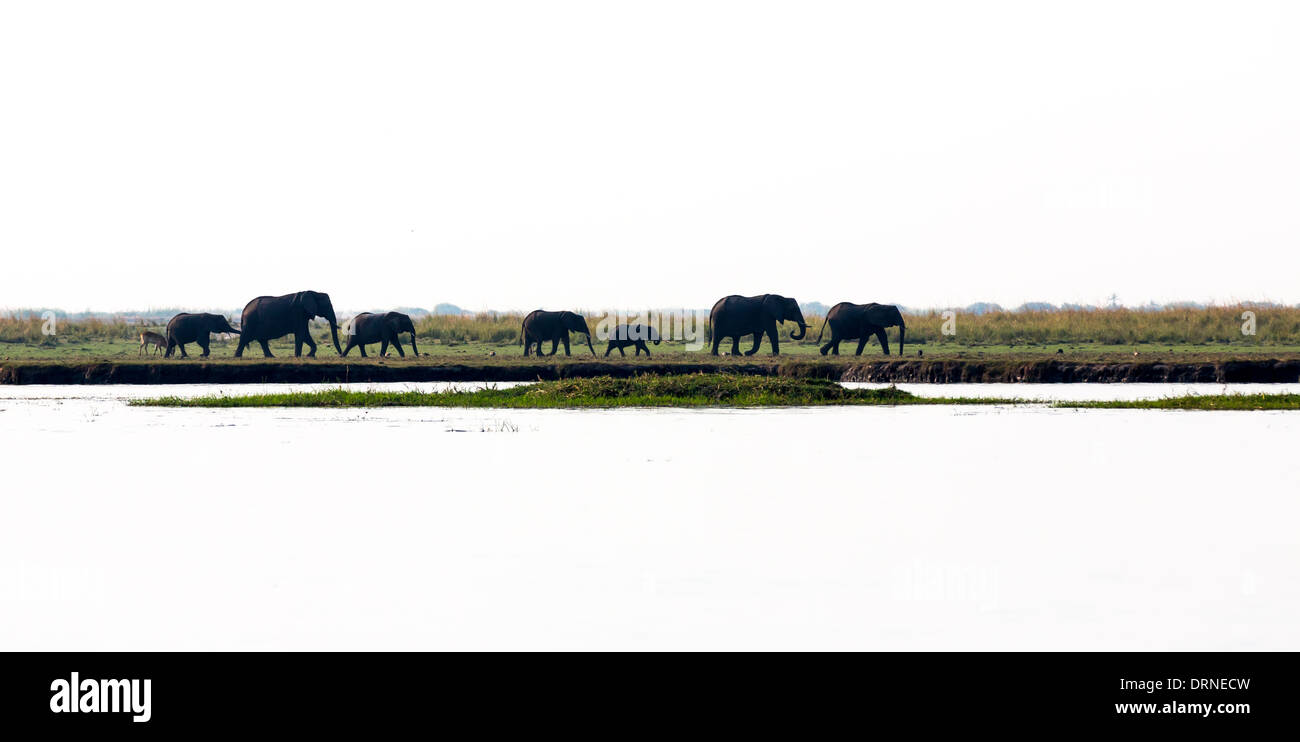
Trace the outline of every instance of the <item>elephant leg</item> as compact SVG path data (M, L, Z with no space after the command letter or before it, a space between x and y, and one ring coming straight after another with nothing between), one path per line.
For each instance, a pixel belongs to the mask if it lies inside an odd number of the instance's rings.
M775 325L769 330L769 336L772 347L771 355L775 356L779 354L779 338L778 333L779 331ZM756 344L756 350L757 348L757 342Z
M824 345L820 347L819 351L822 356L826 355L834 345L834 340L832 339Z
M188 358L188 355L186 351L185 344L180 342L178 345L182 358Z
M267 340L258 339L258 342L263 351L265 357L269 358L273 356L270 350L269 345Z
M876 330L876 336L881 345L884 355L888 356L889 354L888 338L885 330L883 327Z
M399 355L399 357L404 358L405 354L399 338L395 337L392 343L395 347Z
M719 346L722 338L715 333L712 339L712 344L711 355L715 356L719 356Z
M367 358L368 356L365 346L365 344L360 344L358 345L360 353L363 358Z
M199 342L199 345L202 350L200 357L206 358L209 357L210 353L209 341L205 339Z
M564 334L563 340L563 344L566 356L571 356L570 347L570 341L567 333Z
M619 345L618 348L620 352L620 355L624 357L626 356L625 349L624 345Z
M172 357L174 350L175 345L174 341L169 339L164 357L168 358Z
M311 336L310 331L304 330L301 342L306 344L309 348L308 357L316 357L317 345Z
M523 337L524 355L529 357L532 341L525 333Z
M862 354L865 347L870 337L870 336L864 334L859 340L855 353L855 355L859 356Z
M731 355L735 356L740 355L739 342L740 335L733 335L732 338L732 344Z
M559 346L559 342L558 338L552 338L552 350L548 355L554 356L557 351Z
M242 357L242 353L248 342L241 333L241 336L237 343L237 346L234 355L234 357L238 358Z
M752 356L760 349L763 332L762 331L754 333L753 347L749 350L744 352L746 356Z
M612 340L607 346L606 353L605 351L604 357L608 357L614 348Z

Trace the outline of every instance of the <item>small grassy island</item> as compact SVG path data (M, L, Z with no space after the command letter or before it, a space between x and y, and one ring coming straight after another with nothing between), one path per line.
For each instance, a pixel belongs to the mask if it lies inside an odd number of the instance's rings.
M1223 395L1190 395L1149 400L1123 401L1089 401L1057 402L1052 406L1060 408L1095 409L1189 410L1227 411L1296 410L1300 410L1300 394L1227 394Z
M847 405L1014 404L1016 399L953 399L920 397L893 387L881 389L848 389L834 381L821 379L714 374L684 375L646 375L628 378L597 377L546 381L506 388L490 387L473 391L426 392L422 391L356 391L334 388L320 391L239 396L169 397L135 400L130 404L144 406L233 408L253 407L367 408L392 407L541 408L697 407L762 407Z
M1300 394L1255 394L1191 395L1150 400L1034 402L1015 398L975 398L923 397L892 387L876 389L851 389L827 379L707 373L672 375L645 375L627 378L599 377L542 381L505 388L492 386L472 391L357 391L330 387L319 391L241 395L218 395L188 398L171 396L130 401L133 406L211 408L348 408L423 407L536 409L648 407L698 408L742 408L822 406L1011 405L1035 404L1046 407L1087 409L1194 410L1219 411L1300 410Z

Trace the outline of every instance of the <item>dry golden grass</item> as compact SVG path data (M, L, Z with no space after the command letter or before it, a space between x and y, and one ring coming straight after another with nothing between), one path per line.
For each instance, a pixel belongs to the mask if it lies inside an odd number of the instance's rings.
M1266 346L1300 346L1300 307L1261 308L1242 305L1204 308L1174 308L1151 311L1116 309L996 312L981 315L957 313L955 337L941 334L943 319L939 310L906 315L908 343L922 341L929 345L1008 346L1091 344L1114 346L1141 344L1191 345L1246 344ZM523 313L482 313L469 316L432 315L415 320L419 340L452 346L470 343L505 346L518 344ZM57 323L57 340L81 342L135 338L142 329L161 330L119 320L90 319L73 321L62 320ZM44 323L39 317L19 318L0 316L0 342L39 345L56 342L42 332ZM805 318L810 327L807 337L799 342L788 340L789 322L782 330L782 344L814 345L824 318L810 315ZM1256 314L1257 334L1249 337L1242 335L1242 312L1250 310ZM605 313L590 311L584 313L593 332ZM636 319L643 322L648 313L651 325L666 321L667 315L644 312ZM890 329L891 344L896 342L897 330Z

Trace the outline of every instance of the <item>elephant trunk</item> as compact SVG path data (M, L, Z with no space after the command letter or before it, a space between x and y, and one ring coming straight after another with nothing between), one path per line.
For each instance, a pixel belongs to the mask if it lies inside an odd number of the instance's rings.
M328 318L330 322L331 338L337 353L341 356L343 353L338 336L338 325L334 317L332 315Z
M905 341L905 323L900 319L899 329L900 327L899 342L899 354L901 358L904 355Z
M596 356L592 342L590 333L586 333L585 337L590 350L593 357Z
M790 336L792 340L802 340L806 335L808 326L800 321L799 328L797 331L792 331Z

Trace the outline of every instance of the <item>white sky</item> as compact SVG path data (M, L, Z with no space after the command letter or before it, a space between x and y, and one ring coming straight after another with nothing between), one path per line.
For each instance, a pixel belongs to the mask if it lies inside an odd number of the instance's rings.
M330 292L339 309L453 302L469 308L709 307L722 294L778 292L807 301L893 301L916 307L995 301L1011 307L1025 300L1100 302L1113 291L1124 301L1300 299L1300 10L1286 2L646 2L226 2L33 2L0 4L0 307L46 305L107 310L183 305L239 308L251 297L311 288Z

